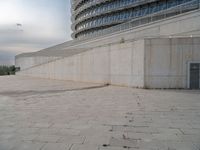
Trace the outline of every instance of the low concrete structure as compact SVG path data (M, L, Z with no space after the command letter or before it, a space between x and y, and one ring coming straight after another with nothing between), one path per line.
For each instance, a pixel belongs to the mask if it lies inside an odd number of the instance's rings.
M171 39L167 38L159 39L148 39L122 43L118 43L102 47L98 47L82 53L68 57L59 59L40 65L31 68L20 72L17 74L44 78L65 80L69 80L86 82L103 83L107 83L117 85L146 88L188 88L187 82L188 76L187 71L188 67L187 64L191 61L196 61L200 60L200 38L173 38Z
M190 82L190 63L200 61L200 38L198 37L200 32L200 10L195 10L195 11L173 17L165 20L156 22L125 31L102 37L90 40L78 41L72 41L34 53L22 54L16 57L16 66L20 67L21 71L16 74L21 75L30 76L53 79L68 80L79 81L83 82L104 83L134 87L145 88L187 88L191 87Z

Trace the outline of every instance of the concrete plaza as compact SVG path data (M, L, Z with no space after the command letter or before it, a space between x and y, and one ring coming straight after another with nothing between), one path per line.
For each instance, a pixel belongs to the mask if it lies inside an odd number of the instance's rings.
M17 76L12 76L8 77L0 77L0 150L128 150L200 150L200 91L178 90L150 90L136 89L123 87L107 86L95 84L70 82L71 81L64 81L41 79Z

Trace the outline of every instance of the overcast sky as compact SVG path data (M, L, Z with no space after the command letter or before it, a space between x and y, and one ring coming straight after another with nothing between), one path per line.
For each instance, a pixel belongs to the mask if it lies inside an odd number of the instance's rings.
M64 42L71 39L71 28L70 30L71 23L70 16L71 18L70 9L70 0L0 0L0 64L10 64L14 62L14 55L24 52L30 52L40 50L47 47Z

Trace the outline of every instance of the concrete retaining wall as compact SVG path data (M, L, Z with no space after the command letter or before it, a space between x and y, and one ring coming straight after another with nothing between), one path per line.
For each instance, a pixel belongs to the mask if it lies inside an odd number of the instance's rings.
M200 61L200 38L176 38L174 39L151 39L145 40L145 87L150 88L187 88L188 74L188 63L192 61Z
M30 68L19 72L18 75L23 75L30 76L53 79L68 80L79 81L83 82L104 83L134 87L147 88L187 88L187 65L189 61L200 61L200 38L177 38L171 39L162 38L158 39L149 39L134 41L130 41L126 42L107 45L103 47L97 47L82 53L69 57L57 60Z
M97 47L85 52L69 57L68 57L30 68L19 72L18 75L22 75L38 77L44 78L66 80L70 80L86 82L103 83L109 83L119 85L139 87L144 87L144 44L144 40L140 40L138 41L121 43L109 45L102 47Z
M33 56L31 57L21 57L16 59L15 61L16 67L20 67L21 70L24 70L34 66L40 65L45 63L61 58L59 57L53 57L37 56Z

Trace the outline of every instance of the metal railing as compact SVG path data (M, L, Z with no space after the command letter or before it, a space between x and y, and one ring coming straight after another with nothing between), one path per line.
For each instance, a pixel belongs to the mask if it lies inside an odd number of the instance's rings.
M96 12L90 15L86 16L80 18L75 20L73 24L75 25L75 26L81 22L85 21L86 20L94 17L103 15L108 14L114 12L120 11L124 9L128 9L141 5L146 4L147 2L149 3L157 1L160 1L158 0L139 0L141 1L137 1L133 3L130 5L131 4L127 5L122 5L114 8L99 12Z
M93 2L90 4L81 6L81 8L75 11L72 15L75 17L83 11L84 11L89 8L93 6L95 6L99 4L108 1L106 0L98 0L94 2ZM131 4L131 7L135 7L139 5L141 5L147 3L155 2L156 1L160 1L158 0L138 0L134 2ZM111 9L104 11L100 12L102 13L109 11L116 10L122 8L127 7L129 6L130 8L130 3L129 5L125 5L121 6ZM99 14L99 12L97 13L95 14Z
M95 33L91 33L86 35L83 34L83 35L78 36L78 39L85 39L92 38L109 34L116 32L118 32L132 28L143 25L147 24L164 19L188 12L194 10L199 9L200 7L200 0L193 0L193 1L185 3L175 7L173 7L169 9L159 12L149 15L135 19L132 20L125 23L123 23L119 25L114 26L109 28L100 30ZM80 32L76 32L71 36L74 36L82 33Z

